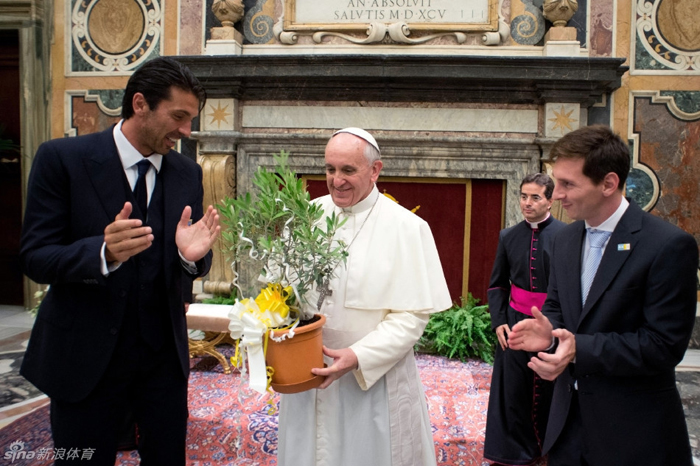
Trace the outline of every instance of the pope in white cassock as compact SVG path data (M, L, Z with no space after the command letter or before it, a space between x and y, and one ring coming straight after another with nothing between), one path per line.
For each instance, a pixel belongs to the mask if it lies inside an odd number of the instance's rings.
M318 293L320 309L327 317L323 335L326 368L313 369L313 373L327 377L320 388L292 395L280 395L278 466L381 466L436 465L435 450L426 401L413 354L413 347L422 334L431 313L448 309L452 304L432 234L425 221L378 192L375 183L383 166L378 145L370 134L360 128L346 128L335 133L326 146L325 161L327 183L330 194L317 200L328 214L334 212L347 220L335 237L348 245L347 265L340 263L327 287L330 291Z

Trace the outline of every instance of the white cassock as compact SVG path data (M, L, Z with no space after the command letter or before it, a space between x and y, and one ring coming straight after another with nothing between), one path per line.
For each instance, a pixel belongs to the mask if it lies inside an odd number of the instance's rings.
M329 285L333 295L326 297L321 311L328 317L323 332L324 345L334 349L351 347L358 357L359 369L346 374L325 390L315 389L292 395L281 395L279 423L278 466L427 466L436 464L434 443L425 397L414 358L413 347L422 334L431 313L448 309L452 304L432 234L426 222L378 192L376 186L368 197L353 207L342 209L334 205L329 195L318 200L328 215L334 211L348 219L335 238L350 245L347 265L339 264ZM309 301L315 304L318 294L311 293ZM326 358L326 364L330 366L333 360Z

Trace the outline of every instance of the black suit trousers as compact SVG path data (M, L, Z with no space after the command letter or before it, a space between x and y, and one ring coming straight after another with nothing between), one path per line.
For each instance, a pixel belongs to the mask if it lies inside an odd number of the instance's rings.
M574 391L572 397L569 413L562 433L550 450L548 456L548 466L590 466L586 460L587 454L584 442L585 436L584 436L579 402L578 401L578 393Z
M173 339L169 338L157 352L152 349L140 339L138 332L122 331L113 357L99 383L86 399L73 403L51 400L51 424L55 448L65 451L64 459L55 458L55 465L84 464L86 452L91 455L90 466L114 466L120 430L127 411L133 412L138 426L139 443L138 448L142 466L184 466L186 453L187 403L187 380L183 375ZM70 450L80 452L78 458L68 459Z

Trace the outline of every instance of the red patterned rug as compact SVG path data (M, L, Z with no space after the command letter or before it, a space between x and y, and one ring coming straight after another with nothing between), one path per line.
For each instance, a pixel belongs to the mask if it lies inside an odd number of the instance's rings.
M277 431L277 415L269 414L267 401L253 396L240 398L238 389L240 381L238 374L226 376L213 358L193 359L189 388L188 466L222 466L245 465L268 466L276 465ZM439 465L482 465L483 441L491 373L491 366L479 361L462 362L435 356L417 355L418 365L428 401L438 461ZM47 405L12 423L0 431L0 452L7 465L30 466L50 465L55 454L51 440ZM116 465L139 465L138 454L134 452L120 452ZM86 452L77 451L72 453L84 457Z

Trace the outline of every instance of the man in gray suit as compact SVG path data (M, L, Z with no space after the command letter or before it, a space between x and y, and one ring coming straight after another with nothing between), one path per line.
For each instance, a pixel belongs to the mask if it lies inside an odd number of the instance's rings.
M555 143L550 153L555 160L553 175L557 181L553 196L576 222L564 227L555 238L552 246L548 295L542 310L532 309L535 319L525 320L514 326L510 335L510 348L538 352L527 365L545 379L556 380L544 448L549 454L548 466L692 465L687 429L679 394L675 385L675 366L681 361L691 336L696 310L698 251L696 242L691 235L646 212L623 196L623 188L630 166L628 145L607 126L594 125L571 132Z

